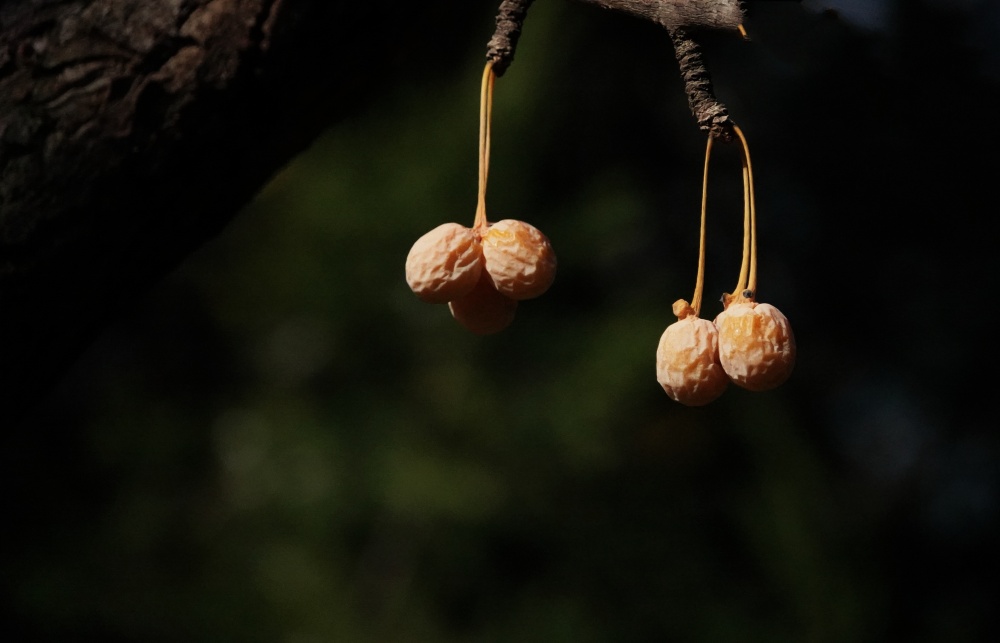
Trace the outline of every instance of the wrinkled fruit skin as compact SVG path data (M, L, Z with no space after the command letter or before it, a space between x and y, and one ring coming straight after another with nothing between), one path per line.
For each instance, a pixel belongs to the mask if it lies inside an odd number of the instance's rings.
M479 280L483 268L482 247L474 231L457 223L445 223L426 233L415 242L407 257L405 266L406 280L411 289L421 300L431 303L444 303L461 298L473 290Z
M718 333L714 323L691 315L669 325L661 336L656 353L657 380L669 397L680 403L690 406L703 406L718 398L728 387L729 379L719 362L718 351Z
M531 299L544 293L551 285L555 277L556 267L556 257L548 238L532 225L518 220L506 219L493 223L482 237L484 265L498 291L514 300Z
M734 383L746 389L757 392L773 389L787 380L794 366L796 351L795 341L789 321L778 309L769 304L750 301L731 305L714 320L719 332L719 357L722 367Z
M489 275L484 270L473 290L461 298L449 303L449 308L453 317L470 331L480 335L497 333L511 324L514 318L518 302L497 291Z

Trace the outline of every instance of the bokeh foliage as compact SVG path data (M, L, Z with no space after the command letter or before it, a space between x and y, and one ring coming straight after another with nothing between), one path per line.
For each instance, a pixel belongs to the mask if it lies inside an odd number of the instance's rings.
M445 220L470 224L474 215L480 46L449 70L400 74L367 111L339 124L276 178L232 226L136 306L99 341L5 452L14 546L3 557L10 627L26 640L187 641L979 641L992 630L995 589L986 555L997 535L997 436L987 416L989 394L973 370L996 348L975 344L988 321L958 312L997 284L986 238L969 230L991 212L993 160L972 160L957 104L976 114L999 106L997 83L964 37L972 14L941 6L900 9L891 30L875 33L780 2L753 9L749 45L730 33L704 39L719 93L751 139L761 215L761 296L787 313L799 339L800 362L791 380L778 391L757 395L733 388L709 408L691 410L670 402L654 381L653 353L674 299L690 296L694 278L702 141L687 112L667 37L653 26L570 3L540 2L533 7L514 65L497 84L488 208L492 218L523 218L547 232L560 258L558 281L546 296L522 304L511 329L484 339L464 332L443 307L419 303L403 282L402 261L415 238ZM712 169L707 293L731 289L739 270L741 212L737 153L722 148ZM931 32L938 34L936 57L920 48ZM488 38L491 6L476 29ZM718 311L710 293L704 315Z

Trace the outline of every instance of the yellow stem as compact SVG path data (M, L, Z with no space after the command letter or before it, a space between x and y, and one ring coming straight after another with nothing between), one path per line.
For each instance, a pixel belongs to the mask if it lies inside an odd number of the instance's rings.
M756 226L756 212L753 174L749 148L747 141L741 129L734 125L734 131L741 142L744 160L745 190L748 194L746 200L749 213L749 243L750 247L749 260L749 274L746 288L755 294L757 289L757 249Z
M706 146L703 176L703 188L702 193L698 264L695 289L692 299L691 305L695 318L699 316L703 293L706 246L706 221L708 176L713 139L709 134Z
M744 209L743 228L744 230L741 268L737 284L732 295L737 295L743 291L746 287L750 264L751 228L751 218L750 197L749 174L747 166L745 154L741 153L741 157L743 188L743 201Z
M493 88L495 80L495 74L493 70L493 61L489 60L486 64L483 75L481 89L479 152L479 180L477 209L473 229L484 229L487 224L485 200L489 162Z

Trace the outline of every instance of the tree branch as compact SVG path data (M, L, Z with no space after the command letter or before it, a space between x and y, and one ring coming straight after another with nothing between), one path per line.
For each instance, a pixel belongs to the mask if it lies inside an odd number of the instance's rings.
M578 0L604 9L621 11L655 23L665 28L670 36L680 68L690 108L700 128L715 137L728 141L732 139L732 122L725 107L714 94L710 76L704 63L699 46L689 35L689 29L698 27L737 30L743 22L743 13L739 0ZM487 47L487 60L494 60L494 69L500 77L512 61L527 11L534 0L503 0L498 10L496 30Z
M711 135L727 142L731 140L733 133L732 129L733 123L724 104L715 96L710 76L702 58L700 47L688 34L684 28L668 28L680 69L690 109L701 129L707 131Z
M528 9L534 0L503 0L498 10L496 21L496 29L487 46L487 59L494 62L493 70L497 77L501 77L513 60L515 50Z
M676 28L692 28L735 29L743 22L743 14L739 0L577 0L588 4L592 4L604 9L621 11L655 23L669 29Z
M386 13L380 3L333 0L1 0L0 5L0 430L7 428L48 386L127 299L142 291L224 227L278 169L306 147L330 124L359 108L384 85L382 80L409 62L418 33L421 63L430 70L441 60L458 60L463 42L439 17L445 9L457 22L473 20L478 10L449 0L402 3Z

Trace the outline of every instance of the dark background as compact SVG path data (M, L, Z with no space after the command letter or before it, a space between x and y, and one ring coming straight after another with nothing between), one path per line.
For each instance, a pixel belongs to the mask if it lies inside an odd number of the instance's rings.
M484 1L479 21L453 26L468 55L442 68L403 67L368 110L337 125L273 181L225 232L125 312L3 447L3 608L12 640L193 641L986 641L996 634L999 445L995 416L995 233L1000 72L1000 7L992 1L750 2L748 43L727 32L701 36L718 94L748 136L753 154L759 215L759 296L789 316L800 347L796 371L781 389L756 395L733 387L709 408L690 409L669 401L654 379L654 351L674 301L693 291L703 140L688 112L667 34L653 25L572 2L542 1L532 7L514 64L496 86L488 210L490 217L526 219L550 236L560 260L557 282L546 296L521 304L514 325L499 335L477 338L452 321L445 307L419 303L403 282L403 259L415 239L445 220L471 224L475 209L479 78L495 5ZM742 215L737 151L719 147L710 181L706 317L739 273Z

